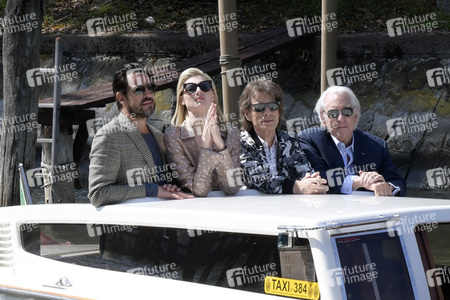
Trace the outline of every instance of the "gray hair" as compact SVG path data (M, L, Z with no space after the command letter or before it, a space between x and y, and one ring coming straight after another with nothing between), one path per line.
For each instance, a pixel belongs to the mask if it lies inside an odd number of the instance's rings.
M322 111L323 113L325 110L325 100L329 95L338 94L346 94L349 96L351 105L353 107L355 115L357 116L357 120L355 124L355 130L357 126L360 118L360 103L356 96L350 88L343 86L339 86L335 85L337 86L332 86L326 89L322 94L318 100L314 109L314 112L317 113L322 123L324 123Z

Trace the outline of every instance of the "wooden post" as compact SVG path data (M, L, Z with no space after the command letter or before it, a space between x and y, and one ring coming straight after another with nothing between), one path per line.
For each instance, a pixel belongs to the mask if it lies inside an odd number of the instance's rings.
M44 133L46 138L51 127L52 135L51 151L49 151L48 144L44 144L42 150L42 156L41 165L44 176L45 198L45 203L60 203L75 202L74 187L75 180L78 176L76 165L73 162L73 150L72 125L67 125L63 127L59 123L60 115L61 81L62 63L62 49L59 36L55 41L54 89L52 112L52 127L45 126Z
M222 76L222 84L223 110L225 115L229 121L238 121L236 120L231 120L232 113L237 119L239 115L238 101L241 93L241 87L238 85L230 85L227 80L226 71L239 66L232 63L226 63L221 66ZM221 62L224 58L231 57L238 57L239 53L238 48L238 30L231 25L231 30L220 30L220 48ZM232 22L231 17L236 16L236 0L219 0L218 3L219 7L218 9L220 24L220 28L227 28L225 23Z
M337 30L335 29L330 31L322 30L321 35L321 93L327 89L328 85L327 80L326 71L330 69L336 68L337 37ZM327 16L334 12L337 16L337 0L322 0L322 21L323 25L322 28L326 28Z
M5 21L5 26L1 28L3 35L3 93L4 97L2 121L8 120L8 125L3 121L0 143L0 206L18 205L20 201L20 179L18 167L20 162L24 165L24 169L28 170L35 167L36 142L37 130L34 126L37 122L38 104L38 88L30 83L27 72L39 66L40 58L41 28L43 13L43 0L32 1L24 0L8 0L3 18L13 20L13 25ZM14 24L14 20L29 20L28 24ZM32 30L21 30L22 26L27 29L29 24Z

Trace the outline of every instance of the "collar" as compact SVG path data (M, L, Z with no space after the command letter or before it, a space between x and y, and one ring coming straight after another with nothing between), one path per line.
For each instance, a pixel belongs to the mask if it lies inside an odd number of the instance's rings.
M352 136L352 142L350 146L348 147L345 146L345 145L332 135L331 136L333 140L333 141L338 149L341 149L339 145L340 144L344 145L343 146L343 149L350 148L351 148L351 149L354 154L354 133Z
M278 140L277 136L275 133L275 137L272 147L269 147L267 142L258 135L256 133L257 138L258 138L262 145L268 149L270 149L277 146Z

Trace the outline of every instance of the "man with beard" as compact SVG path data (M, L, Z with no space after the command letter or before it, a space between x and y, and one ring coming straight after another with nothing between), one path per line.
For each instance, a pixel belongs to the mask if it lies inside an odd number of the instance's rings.
M93 139L90 156L89 183L89 191L88 196L92 204L97 207L102 205L116 203L130 199L146 197L157 197L165 199L181 199L193 197L180 191L181 189L167 181L173 177L169 174L171 170L166 162L166 151L163 141L163 133L147 123L147 119L155 110L155 96L156 86L152 84L149 77L138 63L127 64L115 74L112 86L120 114L101 128Z

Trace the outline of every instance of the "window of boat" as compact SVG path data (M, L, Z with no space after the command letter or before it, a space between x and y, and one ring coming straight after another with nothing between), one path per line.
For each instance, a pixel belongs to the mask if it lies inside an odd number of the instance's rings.
M366 233L337 236L333 238L336 251L340 265L338 268L327 271L327 277L331 287L340 286L344 299L363 299L367 300L376 299L415 299L407 265L405 261L405 254L399 236L385 230L380 232Z
M450 234L450 224L446 223L438 223L436 221L416 226L414 230L420 251L429 290L430 290L431 299L450 299L450 241L448 238Z
M23 224L21 229L23 246L26 251L51 259L84 266L138 274L144 276L155 276L255 292L264 293L264 281L266 276L281 277L280 255L277 236L258 235L201 230L174 229L124 225L84 224ZM299 276L316 277L311 262L311 257L302 252L304 257L302 261L306 267L302 268ZM297 258L295 253L282 253L281 257ZM297 241L296 245L304 247L308 245ZM290 273L296 275L292 264Z

